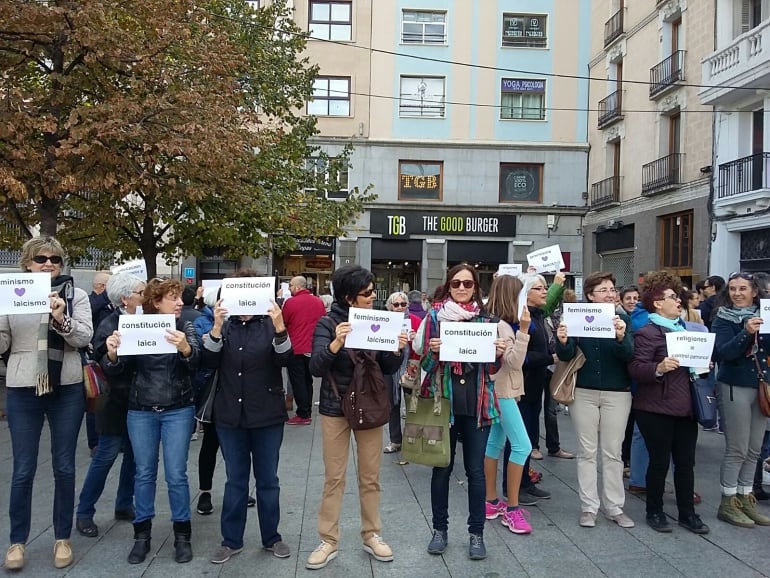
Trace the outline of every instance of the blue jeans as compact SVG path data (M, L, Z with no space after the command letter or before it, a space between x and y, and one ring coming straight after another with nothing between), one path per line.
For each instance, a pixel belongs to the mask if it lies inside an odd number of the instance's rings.
M450 440L451 462L446 468L432 468L431 487L432 522L435 530L444 531L448 530L448 504L450 479L454 464L458 432L463 435L463 461L467 478L468 504L469 515L467 521L469 533L476 534L483 534L485 519L485 501L486 497L484 467L484 458L490 427L478 428L476 416L455 416L455 423L450 429Z
M11 543L27 543L30 531L33 482L36 474L40 439L44 418L48 421L51 438L52 465L55 482L53 513L54 539L69 539L72 530L75 492L75 459L77 440L85 409L83 383L58 386L53 394L39 397L35 395L35 388L7 387L7 416L12 443L13 465L9 509Z
M99 436L99 443L95 454L92 460L81 490L76 515L77 519L92 519L95 513L95 504L102 495L108 475L121 450L123 451L123 457L115 505L115 511L127 512L133 509L133 504L135 469L134 458L130 441L127 434L123 436L105 435Z
M635 423L633 433L631 445L631 459L629 485L642 488L646 487L646 477L649 464L649 455L645 441L639 429L638 424Z
M243 539L247 517L247 503L249 491L250 468L253 464L253 470L256 481L256 497L260 531L263 547L270 547L282 539L278 529L280 518L280 490L278 472L279 455L284 433L284 423L267 427L250 429L217 427L216 429L225 463L227 479L225 486L221 520L222 545L237 549L243 547Z
M184 522L190 520L190 494L187 473L187 465L194 405L182 408L163 411L145 411L129 410L127 420L128 431L133 449L136 467L135 484L134 488L136 509L135 524L155 517L155 500L159 455L159 444L163 445L164 474L168 492L169 503L173 522Z

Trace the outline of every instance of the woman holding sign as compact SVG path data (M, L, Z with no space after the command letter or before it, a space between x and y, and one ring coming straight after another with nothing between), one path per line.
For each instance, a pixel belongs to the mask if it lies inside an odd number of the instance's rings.
M121 318L151 322L154 314L174 315L177 327L165 330L161 338L173 346L175 353L151 353L139 355L118 355L122 335L117 330L106 340L107 354L101 365L108 375L135 372L129 395L127 426L135 458L135 496L134 545L128 557L129 564L142 564L150 550L152 520L155 515L155 496L160 443L163 447L164 467L175 537L174 546L176 563L189 562L192 558L190 512L190 494L187 476L187 461L194 414L194 396L192 377L198 367L200 356L200 343L192 323L179 321L183 304L181 297L183 286L179 281L155 278L149 281L144 289L143 316L121 316Z
M756 525L770 526L770 518L758 511L753 490L755 469L762 444L767 418L761 413L757 399L758 378L770 382L767 360L770 351L770 337L763 333L759 304L759 288L753 273L733 273L729 278L723 304L712 318L711 328L715 335L714 357L718 364L717 383L719 409L723 419L725 439L725 451L720 470L722 497L717 518L733 525L750 528Z
M672 527L663 509L663 496L669 465L673 460L674 479L679 525L697 534L707 534L709 529L694 511L694 469L698 424L694 418L690 384L690 370L668 355L666 333L685 331L681 315L681 282L678 277L663 271L646 275L640 302L649 314L649 323L636 331L634 338L634 353L629 369L631 376L639 385L632 404L636 421L649 453L649 464L646 475L646 521L649 526L659 532L672 532Z
M349 316L350 308L372 309L375 296L374 277L371 272L357 265L348 265L337 269L332 276L334 302L328 315L321 318L315 328L310 366L312 375L322 378L319 402L323 443L324 475L324 487L318 517L318 530L322 540L320 545L311 553L306 563L307 569L321 569L337 556L339 536L339 525L352 432L356 441L358 465L358 482L363 549L375 559L385 562L394 560L392 550L380 535L381 525L379 510L380 484L379 475L383 426L367 429L352 430L347 419L343 414L341 398L335 394L330 377L335 381L340 396L344 396L352 380L355 368L351 357L345 349L346 340L352 331ZM383 375L389 375L398 370L402 361L401 353L407 341L407 333L400 333L396 352L376 351L372 352Z
M472 324L494 323L483 308L477 271L471 265L461 264L449 269L445 283L437 290L433 307L421 324L413 343L416 352L421 355L421 364L427 375L420 395L432 398L434 390L452 401L452 409L450 435L451 461L447 467L432 469L431 494L433 536L427 548L430 554L443 554L447 545L449 485L453 466L458 433L462 435L463 459L468 485L468 505L469 557L475 561L487 557L483 538L486 493L484 470L484 461L490 427L499 422L499 408L491 376L500 368L499 361L488 363L439 360L442 341L440 337L440 324L444 322L462 322ZM498 337L494 342L496 359L500 359L506 347L506 340ZM497 335L506 329L502 320L496 328Z
M632 401L627 365L634 355L631 334L626 331L631 319L624 313L613 317L614 330L608 338L586 337L569 337L570 327L564 322L560 323L557 330L556 353L560 360L569 361L575 357L579 346L586 358L585 365L578 371L574 401L570 410L578 441L577 464L579 495L581 503L580 527L594 527L600 504L606 517L623 528L634 527L634 521L624 513L625 492L623 481L622 445ZM589 274L584 281L584 293L588 303L614 304L616 294L614 277L611 273L602 272ZM602 496L600 501L598 488L597 465L600 449L602 469Z
M0 353L10 350L6 379L7 393L7 416L13 452L13 468L9 507L11 545L5 559L5 567L13 571L23 568L25 561L25 545L29 537L31 522L32 490L37 466L40 437L44 421L48 422L51 435L52 466L54 471L54 566L62 569L73 562L70 538L73 522L75 491L75 465L76 443L85 409L82 362L78 349L88 346L92 335L91 313L87 293L74 287L73 278L62 274L65 254L59 242L52 238L37 237L29 240L22 247L20 262L22 272L44 274L37 276L50 283L50 292L42 304L51 313L23 313L0 316ZM17 297L23 302L27 283L15 283L11 274L4 288L13 287L9 300Z

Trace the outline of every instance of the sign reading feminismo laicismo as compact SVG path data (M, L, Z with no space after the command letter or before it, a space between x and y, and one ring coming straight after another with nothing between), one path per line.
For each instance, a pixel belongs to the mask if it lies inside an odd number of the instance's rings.
M370 233L377 233L390 238L408 238L413 235L473 236L494 237L511 237L515 236L516 215L493 213L475 213L441 212L406 210L371 210L370 215Z

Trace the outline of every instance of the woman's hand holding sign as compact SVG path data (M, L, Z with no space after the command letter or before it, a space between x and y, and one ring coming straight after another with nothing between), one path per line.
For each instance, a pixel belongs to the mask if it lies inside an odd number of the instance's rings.
M114 364L117 360L117 351L120 345L120 333L116 330L106 339L107 353L108 359Z
M351 331L351 326L350 322L340 322L335 329L335 338L329 345L329 349L332 353L336 354L344 347L346 338Z
M189 357L192 353L192 348L188 342L184 331L180 331L176 329L166 329L166 341L175 346L178 352L182 354L183 357Z

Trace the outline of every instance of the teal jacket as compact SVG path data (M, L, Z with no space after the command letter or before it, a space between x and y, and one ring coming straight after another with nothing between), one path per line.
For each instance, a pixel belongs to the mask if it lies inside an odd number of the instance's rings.
M568 361L575 357L578 345L586 358L585 364L578 372L576 386L587 389L609 391L630 391L631 380L627 367L633 356L633 340L631 336L631 322L628 316L621 313L620 317L626 324L627 329L623 340L619 343L617 339L595 338L576 338L570 337L564 346L556 339L556 354L561 361Z

